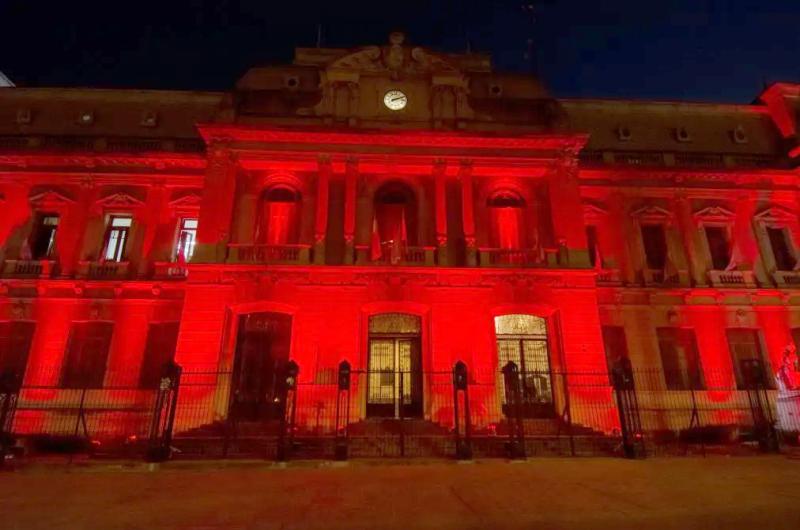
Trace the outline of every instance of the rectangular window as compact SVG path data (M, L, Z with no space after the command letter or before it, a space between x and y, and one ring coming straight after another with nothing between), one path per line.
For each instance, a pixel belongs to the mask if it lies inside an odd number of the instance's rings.
M615 365L622 360L629 358L624 327L620 326L602 326L602 335L605 354L607 362L607 366L610 378Z
M43 260L51 258L54 254L55 240L57 230L59 222L59 216L54 214L39 214L36 219L29 243L31 251L31 257L35 260Z
M124 216L112 216L109 221L108 227L105 240L105 249L103 254L104 260L118 262L123 261L125 254L125 248L128 241L130 229L132 225L132 218Z
M704 388L704 381L694 331L690 329L678 328L657 328L657 333L659 348L666 385L669 390L700 390Z
M705 226L705 233L712 261L712 266L714 270L725 270L731 262L730 248L728 238L728 233L726 227L714 226Z
M777 269L781 271L790 271L794 269L796 262L788 238L788 234L786 228L781 228L767 227L766 229L773 255Z
M15 321L0 322L0 376L7 373L13 373L20 382L26 367L35 328L35 322Z
M598 264L599 255L599 251L597 235L597 230L596 226L592 225L586 225L586 231L587 243L589 258L592 267L596 267Z
M641 233L643 241L647 267L648 269L663 270L666 264L667 248L664 226L660 224L652 225L641 225Z
M727 330L727 340L732 360L736 383L738 389L746 389L754 387L753 381L749 374L748 365L750 361L761 361L764 367L765 377L765 383L767 387L772 387L771 377L769 377L769 370L763 358L758 331L754 329L739 329L736 328Z
M113 330L113 322L76 322L72 325L61 377L61 388L102 388Z
M197 218L183 218L181 221L176 248L176 259L188 262L191 260L195 248L198 223Z
M164 365L174 359L178 336L179 322L165 322L163 323L153 323L149 325L144 355L140 374L139 383L140 388L154 389L158 388Z

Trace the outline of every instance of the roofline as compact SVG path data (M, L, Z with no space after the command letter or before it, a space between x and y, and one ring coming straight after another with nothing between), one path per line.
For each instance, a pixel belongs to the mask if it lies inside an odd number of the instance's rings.
M674 100L621 99L607 98L555 98L557 102L568 105L573 104L603 105L612 104L621 104L635 106L658 106L671 107L680 106L689 107L706 110L718 110L721 108L728 110L736 110L742 112L748 112L762 114L770 114L767 108L764 104L756 103L747 104L739 103L728 103Z

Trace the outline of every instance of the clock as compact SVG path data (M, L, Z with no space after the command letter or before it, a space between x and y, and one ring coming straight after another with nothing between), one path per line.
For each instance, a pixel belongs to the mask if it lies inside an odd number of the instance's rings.
M406 94L399 90L394 89L388 91L384 96L383 101L385 106L390 110L394 111L398 111L403 109L407 106L408 100Z

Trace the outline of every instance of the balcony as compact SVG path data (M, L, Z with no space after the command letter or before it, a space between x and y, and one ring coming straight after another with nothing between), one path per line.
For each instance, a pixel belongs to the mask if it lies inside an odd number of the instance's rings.
M4 277L31 278L48 278L52 276L54 271L56 262L53 260L4 260L2 272Z
M800 271L774 271L773 277L778 287L783 288L795 288L800 287Z
M643 285L650 287L664 287L685 286L689 284L687 271L679 271L667 273L664 269L644 269L642 272Z
M300 244L274 245L228 244L228 263L253 264L289 264L306 265L310 263L310 245Z
M395 248L392 243L382 243L381 255L376 259L370 259L371 248L367 245L356 245L356 264L396 265L399 266L434 266L436 259L436 247L430 246L408 246Z
M715 287L743 287L752 288L756 287L755 277L753 271L744 271L734 270L730 271L712 270L708 272L708 278L711 284Z
M77 271L77 276L81 278L97 280L117 280L130 278L130 263L126 261L119 262L109 261L79 261Z
M489 248L484 247L478 249L479 253L479 265L482 267L543 267L547 266L554 267L558 266L560 261L558 249L514 249Z
M597 272L597 281L596 279L598 285L621 285L621 274L619 269L599 269L595 272Z
M186 265L175 262L154 262L154 279L177 280L181 280L186 278L188 274L188 269Z

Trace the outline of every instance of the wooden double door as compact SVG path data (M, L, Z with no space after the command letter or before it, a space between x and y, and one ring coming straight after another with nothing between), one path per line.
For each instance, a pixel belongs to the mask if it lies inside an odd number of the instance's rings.
M239 325L233 371L230 413L232 418L247 421L278 419L285 412L286 391L281 380L284 368L289 359L291 340L292 319L290 315L278 313L253 313L239 316Z

